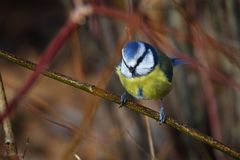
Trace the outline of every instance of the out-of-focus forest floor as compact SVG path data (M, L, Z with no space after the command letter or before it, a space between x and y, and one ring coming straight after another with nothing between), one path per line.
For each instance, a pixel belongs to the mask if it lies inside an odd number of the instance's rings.
M240 152L240 54L239 50L240 40L240 1L234 0L222 0L202 1L192 0L187 1L179 0L123 0L92 0L84 3L93 3L97 7L94 14L86 18L84 23L79 24L67 41L62 47L57 56L49 66L51 70L64 74L80 81L90 83L120 96L124 91L115 72L115 68L120 61L121 55L121 49L126 42L132 40L139 40L148 42L160 49L170 57L182 57L189 60L189 64L174 69L173 89L169 95L163 100L167 114L212 137ZM74 141L75 135L81 135L77 146L73 151L71 159L78 159L73 155L77 155L82 159L151 159L151 153L149 147L149 137L153 142L155 159L164 160L232 159L227 156L179 132L164 125L159 126L157 122L149 119L152 138L147 132L146 120L143 116L123 108L119 108L117 104L106 101L50 79L40 76L39 80L20 103L18 107L11 115L11 119L19 155L23 154L27 146L27 151L24 159L38 160L43 159L60 160ZM26 0L0 1L0 49L31 61L37 63L43 51L67 19L69 14L73 7L73 2L69 1L47 0L36 1ZM32 71L27 70L3 59L0 59L0 68L8 101L12 99L22 85L23 86ZM155 110L159 111L159 103L154 101L139 101ZM5 153L3 132L0 132L1 142L0 153L2 157ZM112 12L104 12L99 6L107 8ZM30 143L25 146L28 138Z

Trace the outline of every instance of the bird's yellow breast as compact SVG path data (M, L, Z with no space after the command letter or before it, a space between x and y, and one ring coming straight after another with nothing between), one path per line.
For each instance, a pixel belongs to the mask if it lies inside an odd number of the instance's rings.
M124 87L128 92L130 94L135 97L139 99L158 99L162 98L170 92L171 88L171 82L169 82L167 78L163 72L162 72L158 66L156 66L153 71L146 75L138 77L130 78L125 77L121 72L120 67L118 67L116 68L116 72L118 75L122 84Z

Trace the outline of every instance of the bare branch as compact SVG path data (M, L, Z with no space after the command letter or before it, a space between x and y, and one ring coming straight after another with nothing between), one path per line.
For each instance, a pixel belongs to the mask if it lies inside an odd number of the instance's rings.
M170 117L166 117L166 119L165 124L171 127L176 129L180 132L212 147L223 152L232 157L240 159L240 154L224 144L214 139L187 126L179 123L172 118ZM120 104L120 97L116 95L110 93L95 86L91 84L81 82L73 79L62 74L49 71L46 71L42 73L42 74L50 78L66 84L74 87L75 88L85 91L91 94L102 98L109 101ZM151 109L136 103L131 102L127 102L125 106L127 108L133 111L138 113L149 117L158 121L159 119L159 113ZM36 64L33 63L26 60L15 57L15 56L2 51L0 51L0 57L1 57L19 65L25 68L32 70L34 70Z

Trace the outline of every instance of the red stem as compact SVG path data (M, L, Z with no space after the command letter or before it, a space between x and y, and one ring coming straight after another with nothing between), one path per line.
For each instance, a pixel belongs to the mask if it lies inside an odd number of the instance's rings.
M2 123L2 120L10 114L17 106L17 105L21 99L25 97L25 96L28 92L31 89L41 73L42 72L43 72L46 67L50 62L55 57L58 52L57 51L62 47L64 43L67 39L75 27L75 23L72 21L70 20L66 22L55 37L44 51L42 54L41 58L35 69L35 70L30 76L27 81L15 96L10 102L8 106L4 113L0 115L0 120Z
M210 122L210 126L211 132L214 138L219 139L217 140L222 140L221 128L220 124L220 120L218 112L216 99L214 94L214 90L211 82L208 78L207 74L203 69L199 68L200 77L202 82L203 90L206 99L208 112L208 117ZM206 68L208 68L208 64L206 60L207 57L204 56L207 54L203 54L204 49L206 44L204 42L202 38L202 37L192 25L191 28L191 29L193 37L193 44L195 48L196 55L199 60L201 63L206 65Z

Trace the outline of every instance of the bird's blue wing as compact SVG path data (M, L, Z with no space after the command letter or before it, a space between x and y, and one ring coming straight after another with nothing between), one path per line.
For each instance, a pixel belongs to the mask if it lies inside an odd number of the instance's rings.
M158 64L160 68L164 73L170 83L172 81L173 71L173 66L171 62L171 59L164 54L164 53L159 50L157 50L158 52Z
M189 63L184 60L180 58L172 58L171 61L172 65L175 66L185 64L186 64Z

